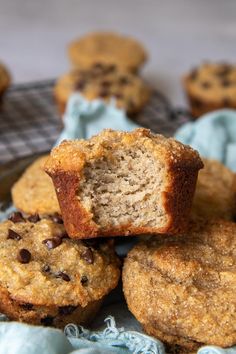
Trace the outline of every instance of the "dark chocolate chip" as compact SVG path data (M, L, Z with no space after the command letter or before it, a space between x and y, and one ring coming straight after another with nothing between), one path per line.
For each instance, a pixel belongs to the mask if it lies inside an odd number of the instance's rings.
M110 87L112 83L109 81L107 80L103 80L105 81L102 81L100 85L103 87Z
M62 239L69 238L68 234L65 232L59 236L56 237L60 237Z
M84 80L78 80L80 81L76 82L75 86L75 90L83 90L84 89L86 85L86 81Z
M116 93L114 96L118 99L122 99L124 96L120 93Z
M109 92L110 93L108 89L106 88L101 88L98 94L98 96L103 98L109 96Z
M226 79L222 79L221 81L221 85L224 87L228 87L232 85L230 84L232 84L230 80Z
M65 273L60 271L56 273L55 274L56 278L62 278L64 281L69 282L71 280L70 277Z
M33 222L31 223L36 223L41 220L40 219L40 218L38 214L33 214L35 215L32 215L28 217L28 221Z
M105 74L108 74L114 72L116 70L116 66L113 64L108 65L106 66L104 72L105 70Z
M225 64L223 65L217 69L216 74L219 77L223 77L228 75L232 70L232 66L228 64Z
M197 69L193 69L190 73L189 78L194 81L194 79L195 81L198 75L198 70Z
M25 220L21 212L13 212L8 219L14 223L23 222L25 222Z
M55 237L47 239L46 239L41 242L46 245L46 247L50 250L55 248L59 246L59 244L60 246L62 242L62 238L60 237Z
M28 250L23 248L24 249L20 249L18 253L17 258L19 262L25 264L30 262L31 258L31 254Z
M29 303L22 303L24 304L20 304L20 307L24 309L25 310L32 310L33 308L33 304Z
M43 318L42 317L40 321L42 325L47 326L52 326L53 324L54 317L51 316L47 316Z
M87 285L88 281L88 280L87 276L83 275L80 280L80 281L83 286Z
M211 87L211 83L207 81L205 81L201 83L201 86L205 89L207 89Z
M92 67L92 69L103 69L103 64L99 62L95 63L94 63Z
M230 98L226 97L222 100L224 101L222 102L224 107L230 107L231 106L231 102Z
M92 264L93 264L94 260L93 252L91 248L88 248L84 250L81 254L81 258L83 258L87 263Z
M11 239L16 240L18 241L22 239L22 238L18 233L11 229L8 230L8 235L7 239Z
M52 215L51 214L51 218L55 223L62 224L63 224L63 220L61 216L57 213L56 213Z
M118 84L125 85L126 85L130 83L130 80L125 76L121 76L118 81L120 83Z
M197 99L193 99L191 102L194 107L199 108L203 106L202 102L201 101Z
M69 315L73 313L77 307L78 306L74 306L68 305L69 306L65 306L59 307L59 314L62 315Z
M51 269L49 265L45 265L42 267L42 271L46 273L48 273L52 270Z

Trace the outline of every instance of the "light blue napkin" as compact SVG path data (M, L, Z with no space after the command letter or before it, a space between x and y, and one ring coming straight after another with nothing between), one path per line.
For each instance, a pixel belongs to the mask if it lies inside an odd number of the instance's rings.
M175 135L175 138L180 141L191 146L195 149L199 151L200 155L204 157L221 161L224 164L234 171L236 171L236 110L224 109L209 113L204 115L195 121L187 123L178 129Z
M98 99L90 101L87 100L78 93L74 93L70 98L68 102L65 114L63 118L64 128L56 143L57 146L62 140L69 139L67 140L74 139L89 138L106 128L110 128L116 130L130 131L138 127L138 125L126 116L125 111L116 107L114 98L108 104L103 101Z

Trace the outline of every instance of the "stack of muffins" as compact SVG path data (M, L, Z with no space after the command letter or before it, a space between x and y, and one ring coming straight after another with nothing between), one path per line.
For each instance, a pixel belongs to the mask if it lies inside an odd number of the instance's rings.
M71 43L69 47L69 57L72 63L72 70L59 78L55 86L54 93L55 99L61 114L63 114L70 95L74 92L78 92L88 100L99 99L109 102L112 98L118 108L124 109L128 115L134 115L142 110L149 100L151 91L145 82L137 75L140 68L147 59L147 53L141 44L135 40L129 37L110 32L95 32L87 35Z
M105 295L116 286L119 278L119 261L113 250L116 237L144 235L139 243L128 253L123 266L123 289L128 306L147 333L163 341L166 345L167 352L184 353L195 353L200 346L208 344L226 347L236 344L236 302L235 295L236 273L236 225L233 221L236 214L236 188L234 173L218 162L204 160L205 167L196 151L180 143L141 128L129 133L106 130L89 140L67 141L52 150L50 157L44 157L35 162L12 188L13 203L21 210L1 225L1 248L4 273L0 273L1 293L5 296L0 305L0 310L12 319L61 327L69 322L84 323L91 319L98 309ZM113 240L108 236L116 236Z

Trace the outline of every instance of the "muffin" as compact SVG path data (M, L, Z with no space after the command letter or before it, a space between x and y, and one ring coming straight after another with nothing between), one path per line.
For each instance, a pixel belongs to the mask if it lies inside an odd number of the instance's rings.
M10 75L6 67L1 63L0 64L0 101L4 93L9 86L11 81Z
M236 344L236 299L235 295L236 281L236 224L232 222L221 220L208 221L198 220L197 224L193 222L188 232L175 237L153 237L147 241L142 241L130 251L125 261L123 271L123 287L125 296L129 309L143 326L146 332L166 343L171 350L180 353L196 352L201 345L214 345L225 348Z
M52 178L58 198L65 226L70 238L85 238L103 236L133 235L147 233L177 233L183 230L187 225L199 169L204 166L197 152L191 148L178 142L171 138L153 134L147 129L140 128L130 132L115 131L108 129L87 140L81 140L65 141L52 150L51 154L45 165L45 170Z
M105 295L109 293L117 285L119 277L119 262L114 252L112 241L89 244L85 242L76 242L69 240L65 231L63 225L48 219L27 220L17 213L11 216L9 220L0 223L0 312L5 314L10 320L26 322L32 324L62 327L71 322L79 324L89 322L98 310Z
M189 72L183 79L183 83L190 106L192 115L196 118L208 112L223 108L231 108L236 109L236 66L225 63L203 63L203 64Z
M73 65L82 69L87 69L98 63L107 65L111 64L131 72L137 72L147 59L147 53L141 44L133 38L112 32L92 32L72 42L69 47L69 57Z

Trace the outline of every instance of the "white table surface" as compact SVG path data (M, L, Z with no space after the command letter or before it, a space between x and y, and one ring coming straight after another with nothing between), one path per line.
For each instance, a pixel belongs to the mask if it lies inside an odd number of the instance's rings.
M185 71L203 60L227 60L235 62L236 54L236 0L230 0L106 0L0 0L0 60L4 61L9 67L16 83L56 77L70 68L66 52L67 42L89 31L99 29L111 29L132 35L144 43L150 54L150 59L143 72L143 76L168 96L175 105L184 105L184 97L181 87L180 77Z

